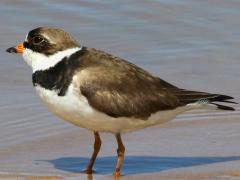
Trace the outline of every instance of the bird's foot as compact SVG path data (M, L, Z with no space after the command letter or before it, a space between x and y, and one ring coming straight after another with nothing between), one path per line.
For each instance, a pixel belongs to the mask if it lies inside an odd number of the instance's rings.
M81 171L81 173L86 173L84 174L90 175L94 173L96 173L96 171L92 169L88 169Z
M93 170L91 169L86 169L85 173L90 175L91 174L93 173Z
M119 171L115 171L113 175L115 176L113 177L120 177L121 176Z

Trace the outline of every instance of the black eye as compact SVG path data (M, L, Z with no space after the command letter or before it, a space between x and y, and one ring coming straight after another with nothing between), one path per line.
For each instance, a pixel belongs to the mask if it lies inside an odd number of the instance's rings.
M36 36L32 38L32 43L37 45L38 44L42 43L44 40L43 38L39 36Z

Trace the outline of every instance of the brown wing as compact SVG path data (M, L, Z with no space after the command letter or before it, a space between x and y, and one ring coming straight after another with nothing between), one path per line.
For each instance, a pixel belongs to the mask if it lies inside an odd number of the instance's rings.
M78 76L80 77L79 84L81 92L87 99L90 105L100 112L103 112L113 117L134 117L143 119L147 119L151 114L161 110L168 110L204 99L211 101L223 101L227 99L231 99L231 97L222 95L191 91L180 89L157 77L155 77L137 66L119 58L98 50L92 49L88 49L84 56L81 59L81 70Z
M98 77L98 79L93 79L82 84L80 88L83 95L87 97L89 104L96 109L109 115L113 117L135 117L144 119L150 116L151 114L160 110L173 109L180 105L180 104L177 98L159 86L159 82L155 81L151 82L132 75L128 73L121 73L114 71L98 68L94 75ZM87 74L91 75L91 71ZM114 75L111 73L115 73Z
M82 94L87 98L90 105L99 111L103 112L113 117L133 117L145 119L155 112L162 110L173 109L181 105L177 97L167 91L168 88L176 88L176 87L158 78L154 77L147 72L140 68L119 58L118 58L97 50L91 49L92 53L86 56L82 62L82 70L78 75L80 78L80 89ZM93 56L95 51L99 52Z

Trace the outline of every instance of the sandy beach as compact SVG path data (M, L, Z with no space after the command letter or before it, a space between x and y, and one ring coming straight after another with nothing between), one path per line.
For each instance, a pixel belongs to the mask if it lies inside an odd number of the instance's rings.
M9 180L15 179L24 180L46 179L51 180L66 179L70 180L81 179L107 180L114 179L112 175L116 159L116 143L113 135L105 133L101 134L103 143L102 148L94 168L96 172L91 178L82 173L90 158L93 146L93 136L90 131L72 125L57 118L50 113L37 96L31 82L31 70L19 56L9 54L5 52L7 48L23 41L28 31L39 26L54 26L63 28L69 32L85 46L98 48L126 59L144 68L153 74L178 86L188 89L225 94L235 97L236 102L240 102L240 50L240 30L239 14L240 2L233 0L226 1L222 0L217 1L211 0L202 1L192 0L185 1L171 0L127 1L99 1L75 0L65 1L45 0L33 2L29 0L15 1L1 0L0 5L0 21L1 25L0 38L0 124L0 179ZM237 110L233 112L221 111L192 111L180 116L168 123L139 131L122 135L126 148L126 158L123 166L121 180L136 179L193 180L231 180L240 179L240 105L233 105Z
M238 118L228 119L221 118L200 119L199 121L191 120L189 121L179 120L167 124L161 127L150 128L142 131L124 135L127 149L127 155L124 162L122 179L154 179L158 178L169 179L232 179L240 178L240 171L239 166L240 160L238 139L239 133ZM33 141L11 146L0 151L1 165L0 164L1 172L0 178L5 177L20 177L30 179L36 177L46 179L88 179L84 174L80 173L87 165L92 147L89 142L92 138L91 133L85 130L80 130L74 127L71 131L51 136ZM103 146L95 167L96 174L94 174L92 179L114 179L111 175L115 164L115 146L114 138L107 134L103 134Z

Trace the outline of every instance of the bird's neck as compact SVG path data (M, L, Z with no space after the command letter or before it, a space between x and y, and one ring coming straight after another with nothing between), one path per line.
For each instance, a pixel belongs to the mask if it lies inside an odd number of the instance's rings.
M54 66L66 57L67 58L81 49L80 47L73 47L75 48L65 49L67 50L60 51L52 55L47 55L32 51L31 49L25 49L24 53L23 54L23 58L26 62L32 69L33 73L37 71L41 71L46 70Z
M77 52L71 54L69 57L65 56L57 63L53 66L48 68L49 69L38 70L34 71L32 75L32 81L34 86L37 87L39 86L44 89L49 90L55 91L58 95L59 96L64 96L66 93L71 82L75 72L82 67L82 60L84 57L85 52L86 54L86 49L84 46L82 49L77 51Z

